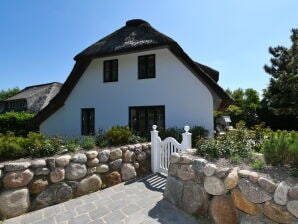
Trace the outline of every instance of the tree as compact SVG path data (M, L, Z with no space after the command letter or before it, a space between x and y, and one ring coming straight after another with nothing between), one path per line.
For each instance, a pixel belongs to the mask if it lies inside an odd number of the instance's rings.
M270 82L268 88L264 91L264 95L269 111L272 111L274 115L281 116L287 116L292 117L297 120L298 116L298 29L292 29L292 33L291 37L292 44L290 48L287 48L283 46L269 47L269 52L272 56L271 60L270 58L271 65L264 65L264 71L271 75Z
M257 91L251 88L246 89L244 90L240 88L237 89L233 91L232 91L228 89L225 91L228 93L234 98L234 103L227 108L223 113L223 114L228 115L230 115L231 118L234 126L236 125L235 124L242 120L245 122L248 127L252 127L254 125L259 123L259 120L256 112L259 107L259 100L260 102L259 96Z
M13 87L15 88L5 90L1 90L0 93L0 101L3 100L4 100L18 93L20 90L18 87Z

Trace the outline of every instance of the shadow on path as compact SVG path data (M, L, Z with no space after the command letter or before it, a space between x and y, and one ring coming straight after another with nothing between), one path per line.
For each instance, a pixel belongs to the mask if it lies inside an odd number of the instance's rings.
M129 181L128 181L123 185L127 185L137 182L145 183L144 184L149 190L153 191L157 191L163 193L164 190L166 185L166 176L159 173L155 173L157 174L151 174L141 179L137 179Z

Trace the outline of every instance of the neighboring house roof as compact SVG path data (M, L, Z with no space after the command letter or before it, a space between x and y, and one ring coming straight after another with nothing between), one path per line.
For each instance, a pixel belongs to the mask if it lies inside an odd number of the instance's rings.
M68 77L61 90L48 106L46 108L36 115L35 120L39 125L41 123L62 106L76 84L92 60L92 59L96 58L116 55L142 51L143 50L156 49L166 47L195 74L196 77L203 82L212 93L213 96L215 94L220 100L219 105L217 109L224 109L233 102L232 98L216 83L218 79L218 72L206 66L193 61L174 40L156 30L146 21L138 19L126 21L126 26L119 29L90 46L74 57L76 64Z
M51 99L55 97L60 90L62 86L62 84L57 82L43 84L31 86L25 88L15 95L3 101L6 102L21 100L26 100L27 103L27 107L26 111L29 112L38 112L44 108L50 103Z

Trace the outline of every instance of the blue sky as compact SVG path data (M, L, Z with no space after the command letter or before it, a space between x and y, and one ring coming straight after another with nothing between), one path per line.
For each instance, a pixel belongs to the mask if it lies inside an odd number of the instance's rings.
M140 18L149 22L154 28L176 40L188 55L195 60L221 71L219 84L224 88L229 88L233 90L237 88L253 88L260 92L266 87L269 81L269 75L264 72L263 65L269 62L270 56L267 47L280 45L289 46L291 42L289 38L291 29L298 26L298 0L292 0L210 0L206 1L200 0L160 0L142 1L138 0L116 1L82 0L0 0L0 90L16 87L23 88L27 86L57 81L64 82L69 74L74 64L73 57L88 46L126 24L127 19Z

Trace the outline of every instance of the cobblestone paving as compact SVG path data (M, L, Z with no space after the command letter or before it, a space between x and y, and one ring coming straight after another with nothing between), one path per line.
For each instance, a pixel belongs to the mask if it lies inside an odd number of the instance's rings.
M165 186L166 178L160 174L155 174L136 181L122 183L113 187L87 195L79 197L63 203L39 210L14 218L6 220L4 224L103 224L153 224L157 223L168 224L181 224L210 223L205 221L199 221L173 206L163 199L162 194Z

